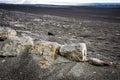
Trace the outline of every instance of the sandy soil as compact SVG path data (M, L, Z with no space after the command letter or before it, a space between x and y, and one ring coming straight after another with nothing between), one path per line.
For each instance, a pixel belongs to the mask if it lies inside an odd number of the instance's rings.
M99 20L91 20L74 18L68 17L64 17L42 14L36 14L23 12L17 11L6 11L1 9L0 12L0 25L2 26L6 26L14 28L18 33L19 34L23 33L27 34L31 36L37 40L44 40L48 41L57 42L61 44L68 44L73 43L84 42L87 44L88 50L88 56L95 57L105 60L110 61L120 62L120 23L103 21L98 19ZM101 72L105 72L103 71L106 70L106 74L104 75L100 74L99 76L95 77L96 79L97 80L119 80L120 78L120 67L119 65L115 67L110 67L108 70L107 67L104 67L104 69L100 68L99 69L95 67L92 66L92 67L101 71ZM4 72L0 72L1 75L5 74ZM105 76L102 78L100 78L100 76ZM85 65L90 66L89 64L85 64ZM89 80L89 78L86 78L86 80ZM92 79L90 80L95 80L95 79L90 78ZM19 79L22 80L27 80L25 79ZM106 79L106 77L108 77L110 78ZM109 72L112 72L110 75ZM3 80L7 80L9 79L5 79ZM2 57L1 60L3 59ZM109 76L114 76L112 77ZM33 78L29 79L30 80ZM13 80L15 79L10 79Z

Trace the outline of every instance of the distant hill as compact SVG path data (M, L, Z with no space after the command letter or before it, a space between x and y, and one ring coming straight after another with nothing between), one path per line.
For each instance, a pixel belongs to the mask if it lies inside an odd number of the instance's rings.
M91 6L96 7L100 7L113 8L118 8L119 7L120 9L120 3L91 3L89 4L85 4L85 6ZM78 4L78 6L79 6L79 5Z
M57 8L63 8L76 7L95 7L108 8L120 8L120 3L87 3L83 4L71 5L56 5L42 4L7 4L1 3L0 5L14 5L25 6L29 6L40 7L44 7Z
M92 7L96 7L109 8L120 8L120 3L85 3L87 4L83 4L71 5L56 5L42 4L33 4L34 6L41 7L52 7L56 8L54 7L59 8L64 8L73 7L77 7L81 6L79 7L83 6Z

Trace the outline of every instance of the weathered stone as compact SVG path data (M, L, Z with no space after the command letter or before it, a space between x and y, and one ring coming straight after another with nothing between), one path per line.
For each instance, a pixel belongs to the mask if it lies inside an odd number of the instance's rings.
M54 42L49 42L44 41L40 42L37 42L33 45L35 46L33 46L29 49L29 53L30 53L38 60L41 65L45 65L45 66L49 65L50 62L54 60L55 60L56 55L58 52L59 47L60 49L60 45L59 44Z
M17 33L14 29L7 27L1 27L0 25L0 39L3 40L9 37L16 36L17 34Z
M109 66L113 64L114 66L113 62L109 62L105 61L95 58L89 58L89 63L97 66Z
M86 44L84 43L80 43L76 44L70 44L61 46L60 50L60 54L68 59L75 61L86 61L87 59L87 51Z
M16 36L12 37L9 37L8 39L1 43L0 48L0 56L15 56L19 55L27 50L27 48L28 48L33 45L33 39L31 37L27 36L20 37Z

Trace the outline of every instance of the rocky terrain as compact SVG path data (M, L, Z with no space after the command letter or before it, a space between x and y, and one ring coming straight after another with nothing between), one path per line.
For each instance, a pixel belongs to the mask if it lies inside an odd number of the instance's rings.
M56 42L62 45L67 44L83 42L87 44L88 54L88 56L95 57L104 60L109 61L120 62L120 23L112 22L107 22L99 20L95 20L79 19L67 17L63 17L50 15L36 14L17 11L11 11L0 9L0 26L5 27L10 27L16 30L19 36L20 35L26 35L30 36L37 41L47 41ZM27 53L23 53L25 54L19 56L13 57L0 57L0 80L64 80L94 80L119 80L120 78L120 66L119 64L114 66L100 66L102 67L90 65L86 62L79 62L71 61L65 58L58 55L53 64L46 68L41 68L34 60L32 56Z

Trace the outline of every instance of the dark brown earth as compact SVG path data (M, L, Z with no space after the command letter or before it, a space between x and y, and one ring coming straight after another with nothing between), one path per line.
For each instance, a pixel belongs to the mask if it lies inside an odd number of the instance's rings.
M115 19L109 21L109 19L99 19L99 17L95 19L90 19L71 17L68 16L66 17L62 15L62 17L57 15L29 13L24 11L13 11L0 9L0 25L4 27L9 27L13 28L17 31L20 36L21 32L29 35L37 40L44 40L48 41L57 42L61 44L68 44L73 43L84 42L87 44L88 50L88 56L95 57L108 61L120 62L120 29L119 16L116 18L118 19L114 18ZM90 65L89 63L85 62L86 63L76 62L68 62L66 59L62 62L60 61L64 59L60 59L63 58L59 56L55 61L61 63L52 64L49 68L43 69L38 65L28 53L24 53L23 55L15 57L1 57L0 60L0 80L119 80L120 78L120 66L119 64L115 66L106 66L102 67Z

